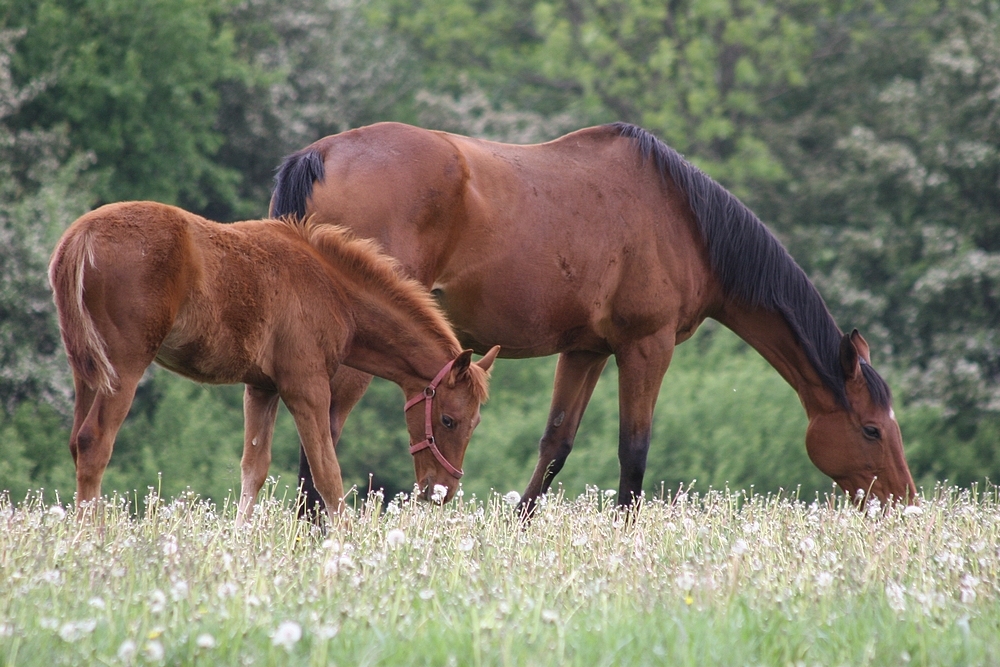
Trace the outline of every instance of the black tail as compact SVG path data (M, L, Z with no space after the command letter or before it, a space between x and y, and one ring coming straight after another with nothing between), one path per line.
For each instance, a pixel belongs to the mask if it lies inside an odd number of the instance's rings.
M292 215L300 219L305 216L306 203L311 195L314 183L324 180L324 161L317 149L307 148L287 156L276 172L274 189L271 202L270 217L277 218Z

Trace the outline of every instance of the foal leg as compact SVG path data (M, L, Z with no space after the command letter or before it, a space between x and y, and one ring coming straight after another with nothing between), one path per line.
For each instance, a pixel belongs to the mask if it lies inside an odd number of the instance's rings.
M241 491L237 516L237 526L241 526L250 519L256 498L266 478L271 460L272 442L279 397L277 392L265 390L246 385L244 400L245 426L244 450L241 462Z
M338 445L343 426L349 414L364 394L373 376L342 365L337 370L331 382L331 401L329 409L331 438L334 448ZM323 500L316 488L304 447L300 447L299 486L300 491L298 513L299 518L314 519L324 508Z
M619 440L620 484L617 504L629 507L640 497L650 441L653 412L663 378L669 365L674 347L674 335L659 337L651 337L638 341L615 353L619 371L620 431Z
M315 486L332 520L343 506L343 483L331 433L329 413L330 409L331 393L328 377L309 380L298 379L295 389L282 393L282 398L294 418L302 446L314 475Z
M557 365L552 401L545 432L539 443L539 457L535 469L518 507L522 516L529 516L534 510L538 496L547 492L555 475L561 470L572 448L580 422L598 380L607 362L608 356L589 352L565 352L560 355Z
M97 500L100 496L102 477L111 456L116 436L129 411L142 373L126 373L119 370L120 387L113 393L94 392L88 388L78 394L76 412L78 416L84 411L82 405L91 402L79 426L75 422L70 442L70 448L76 467L77 488L76 499L78 510L82 510L81 504ZM77 381L78 390L83 382Z

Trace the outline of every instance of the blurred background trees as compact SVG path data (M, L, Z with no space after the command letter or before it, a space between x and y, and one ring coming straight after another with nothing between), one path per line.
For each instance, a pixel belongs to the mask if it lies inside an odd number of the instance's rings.
M285 154L327 134L382 120L396 120L504 141L539 142L589 124L623 120L649 128L745 200L780 237L814 280L843 328L859 327L873 346L874 363L892 382L913 474L925 486L944 479L963 484L1000 475L1000 7L994 0L711 0L108 0L0 0L0 486L18 500L32 487L72 494L73 470L66 444L71 390L45 277L48 256L63 228L87 209L108 201L148 198L180 205L221 221L265 216L273 170ZM657 408L646 486L650 493L684 484L826 491L831 485L809 462L803 447L805 420L794 393L764 361L726 330L710 323L677 353ZM126 491L158 485L167 496L187 487L221 501L237 483L242 424L240 387L203 387L161 371L149 372L118 442L104 488ZM499 362L490 403L468 454L466 490L521 489L530 474L548 406L555 359ZM347 424L339 453L348 485L405 492L413 483L398 388L377 380ZM617 389L611 363L588 410L575 451L559 479L572 494L589 484L616 487ZM293 484L298 442L289 418L281 413L272 471Z

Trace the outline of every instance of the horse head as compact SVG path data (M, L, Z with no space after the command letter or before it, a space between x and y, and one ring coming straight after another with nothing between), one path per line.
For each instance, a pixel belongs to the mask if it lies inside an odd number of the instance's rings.
M873 495L886 504L890 499L916 502L916 488L904 457L901 432L893 412L888 389L870 366L869 345L855 329L851 334L844 334L840 346L840 360L845 382L847 405L811 415L806 436L806 446L810 458L819 469L832 478L847 493L860 502Z
M455 496L462 473L462 463L473 432L480 421L480 405L487 399L487 383L490 370L500 348L496 345L479 362L471 362L472 350L465 350L452 362L419 394L411 398L406 405L406 421L411 440L410 450L413 455L416 478L422 499L445 503Z

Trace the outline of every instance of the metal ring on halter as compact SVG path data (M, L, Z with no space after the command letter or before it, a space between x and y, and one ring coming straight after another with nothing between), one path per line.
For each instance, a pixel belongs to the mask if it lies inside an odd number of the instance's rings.
M423 391L406 402L404 409L405 412L421 401L426 401L425 412L425 440L410 447L410 453L414 454L428 448L437 461L455 478L460 479L465 473L453 465L445 458L437 446L432 429L432 401L436 394L436 388L451 369L457 359L449 362L442 368L427 387Z

